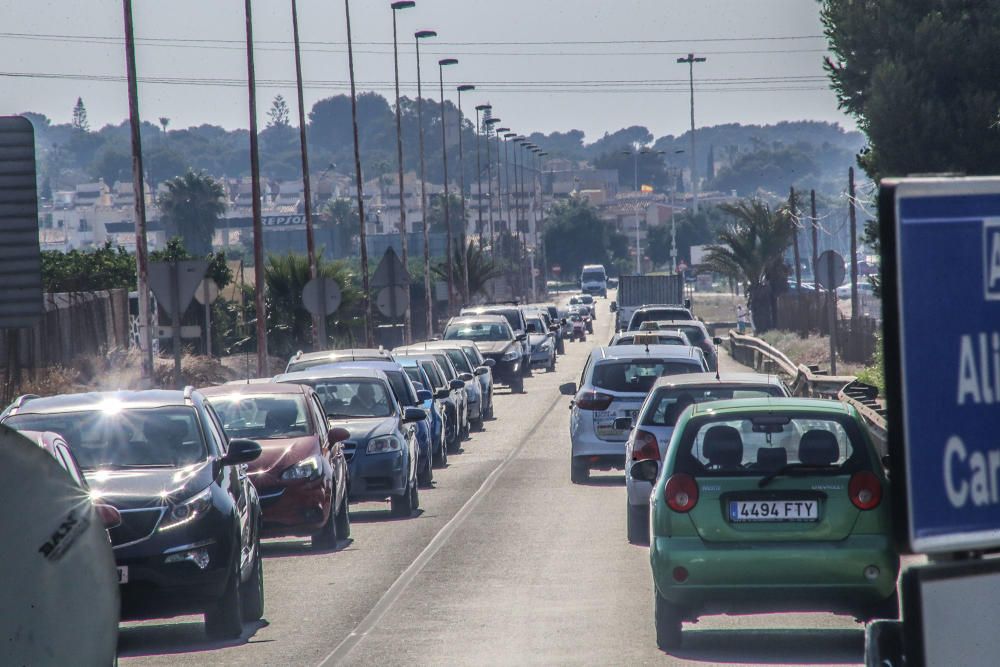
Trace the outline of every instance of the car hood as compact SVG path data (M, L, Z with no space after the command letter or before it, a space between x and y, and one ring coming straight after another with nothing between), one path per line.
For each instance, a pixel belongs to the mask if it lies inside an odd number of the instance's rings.
M391 434L396 431L398 417L394 417L364 419L330 420L330 427L341 427L347 429L350 434L349 440L356 443L363 442L374 437Z
M280 471L308 457L319 453L318 439L315 435L292 438L272 439L264 439L256 441L262 446L262 452L259 458L249 464L248 472L251 476L267 472Z
M90 471L85 473L88 483L95 498L99 497L101 501L122 509L148 508L161 506L165 501L174 502L181 501L197 493L211 484L213 477L213 465L211 459L187 466L166 468L132 468Z
M550 337L544 334L530 334L528 338L530 345L533 347L540 345Z
M476 344L478 348L483 355L500 355L506 352L512 346L514 341L477 341Z

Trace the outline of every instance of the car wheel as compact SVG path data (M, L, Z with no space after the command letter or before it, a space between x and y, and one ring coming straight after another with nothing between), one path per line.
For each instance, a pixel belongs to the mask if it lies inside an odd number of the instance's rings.
M335 508L332 502L328 518L319 531L312 536L312 548L322 551L336 548L339 536L336 527L336 515Z
M575 484L579 484L586 483L589 479L590 468L585 461L579 461L576 459L572 459L571 464L571 481Z
M519 375L514 377L511 381L510 386L512 393L524 393L524 380L522 376Z
M256 546L253 570L248 580L241 585L240 597L242 608L242 621L247 622L259 621L264 615L264 580L259 541Z
M477 419L471 421L471 429L478 432L483 431L484 427L484 417L481 412L481 416Z
M399 496L393 496L391 499L391 512L393 516L400 517L410 517L418 506L418 496L415 482L410 484L409 489Z
M239 557L238 553L233 556L234 562L223 595L204 613L205 630L208 637L214 639L234 639L241 636L243 628L243 612L240 597L239 572Z
M493 397L491 393L488 401L488 406L486 411L486 415L485 415L487 419L494 419L494 412Z
M448 450L447 429L443 429L441 437L433 457L433 462L434 466L439 468L447 466Z
M428 488L432 485L433 479L433 469L430 459L424 459L423 469L418 472L418 485L424 488Z
M349 511L349 504L346 490L340 510L336 514L335 522L336 524L336 532L339 539L349 539L351 532L351 527Z
M627 535L629 543L641 545L648 545L650 537L649 534L649 512L648 505L643 505L635 506L627 503Z
M547 369L547 372L555 372L556 370L556 359L555 354L553 354L550 360L550 362Z
M588 323L586 327L587 334L588 333L593 333L593 327L592 323Z
M682 620L678 609L666 600L656 590L654 611L657 645L662 650L668 650L680 648L682 641Z

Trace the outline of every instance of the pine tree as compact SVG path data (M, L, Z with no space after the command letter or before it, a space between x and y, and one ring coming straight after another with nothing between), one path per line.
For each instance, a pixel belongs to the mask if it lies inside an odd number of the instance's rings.
M283 96L279 94L273 100L271 109L268 112L268 119L267 127L288 127L290 124L290 114L288 106Z
M86 132L90 131L86 108L81 97L79 97L73 109L72 126L76 129Z

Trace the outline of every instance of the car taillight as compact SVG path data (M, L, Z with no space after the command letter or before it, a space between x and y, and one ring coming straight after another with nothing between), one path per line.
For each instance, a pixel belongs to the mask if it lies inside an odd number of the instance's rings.
M675 512L686 513L694 508L698 500L698 488L695 479L687 474L679 473L671 476L667 481L665 489L665 497L667 505Z
M575 399L575 404L579 409L600 411L608 408L613 400L613 396L594 391L580 391Z
M652 434L643 430L636 430L634 438L632 457L633 461L652 460L660 460L659 446L656 437Z
M869 471L860 471L851 476L848 489L851 502L858 508L862 510L871 510L876 508L880 503L882 495L882 486L877 476Z

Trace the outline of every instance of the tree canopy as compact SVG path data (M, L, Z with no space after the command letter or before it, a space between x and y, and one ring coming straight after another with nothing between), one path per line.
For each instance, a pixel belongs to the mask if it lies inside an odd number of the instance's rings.
M578 274L583 265L590 263L613 264L616 258L628 257L628 240L611 225L598 217L597 211L584 200L573 198L564 203L557 203L552 210L544 232L547 259L550 266L559 264L563 276L572 276Z
M163 222L167 230L168 237L180 237L186 249L194 255L206 255L212 250L212 239L218 217L225 212L226 205L222 186L209 176L189 171L182 176L168 180L165 184L167 191L161 195L158 201Z

